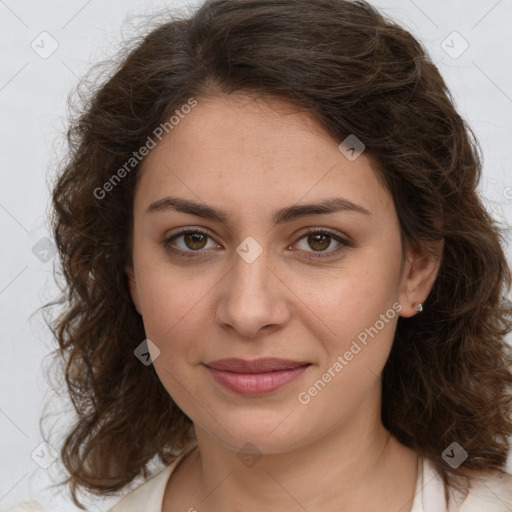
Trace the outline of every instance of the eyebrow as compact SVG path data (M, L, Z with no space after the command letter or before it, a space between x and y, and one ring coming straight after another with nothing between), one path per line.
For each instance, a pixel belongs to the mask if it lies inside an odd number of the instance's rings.
M340 198L328 198L317 203L301 204L297 204L280 209L275 211L272 216L272 221L274 226L282 224L300 218L310 215L326 214L344 211L357 213L370 216L372 214L364 207L346 199ZM170 210L190 214L207 219L227 224L231 215L227 211L214 208L205 204L196 202L186 199L169 196L154 202L150 204L145 213L148 214Z

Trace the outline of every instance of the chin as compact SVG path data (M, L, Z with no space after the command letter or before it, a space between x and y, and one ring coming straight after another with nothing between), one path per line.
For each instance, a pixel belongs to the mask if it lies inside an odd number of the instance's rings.
M310 436L305 427L304 422L292 419L293 413L287 418L289 411L284 411L279 414L273 413L265 415L260 412L256 412L252 414L244 414L243 418L236 418L224 415L225 420L221 423L225 428L210 422L201 426L208 434L224 445L235 451L254 452L258 454L281 454L305 445Z

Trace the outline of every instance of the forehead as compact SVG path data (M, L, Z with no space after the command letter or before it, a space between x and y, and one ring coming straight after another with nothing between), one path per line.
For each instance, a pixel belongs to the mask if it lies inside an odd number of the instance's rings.
M384 209L389 198L377 179L372 161L365 153L352 162L338 148L339 144L309 112L297 110L295 106L276 98L257 98L242 94L197 99L197 106L190 110L150 153L144 162L136 198L146 203L158 200L166 194L174 196L179 195L221 205L245 208L255 207L262 208L277 203L309 202L329 196L341 195L370 208L381 205Z
M335 143L327 132L307 111L297 111L296 107L280 99L270 97L258 98L240 93L198 99L197 106L184 116L164 139L148 160L152 160L165 150L172 152L175 159L184 156L202 161L212 157L222 158L222 161L237 161L256 156L259 162L265 161L270 162L283 158L291 163L304 157L304 153L309 152L312 157L325 151L324 145ZM251 161L246 161L241 170L249 168ZM215 161L210 161L210 167L215 166ZM280 161L281 167L286 162Z

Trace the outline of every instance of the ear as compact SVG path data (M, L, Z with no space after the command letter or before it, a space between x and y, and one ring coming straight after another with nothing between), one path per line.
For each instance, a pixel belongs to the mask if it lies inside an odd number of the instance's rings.
M399 315L406 318L418 314L414 307L418 303L424 303L428 296L433 286L438 274L441 263L444 244L444 240L424 242L421 247L412 248L408 248L406 254L406 258L403 269L399 300L403 307Z
M133 268L131 264L127 264L125 267L125 272L128 278L129 290L135 307L140 316L142 314L142 310L140 300Z

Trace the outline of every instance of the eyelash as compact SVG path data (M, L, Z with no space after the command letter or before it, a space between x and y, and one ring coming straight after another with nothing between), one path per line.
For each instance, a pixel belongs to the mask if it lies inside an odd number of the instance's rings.
M314 256L305 256L309 259L332 257L336 255L347 247L351 247L352 245L349 241L344 239L327 229L316 229L309 229L296 241L299 241L311 234L322 234L327 235L332 239L338 242L341 245L336 249L328 252L324 251L317 251ZM199 257L195 255L204 251L204 249L183 251L183 250L172 247L171 242L184 235L189 234L200 234L204 235L213 241L215 240L205 231L199 228L192 229L186 229L179 232L164 240L163 245L165 249L174 254L185 257Z

